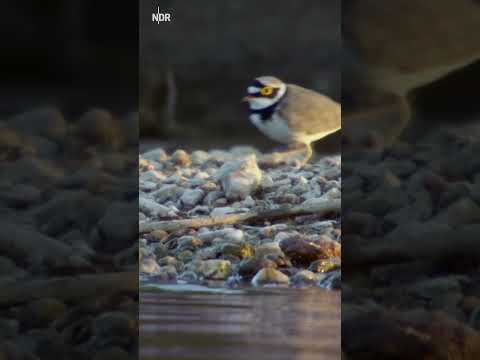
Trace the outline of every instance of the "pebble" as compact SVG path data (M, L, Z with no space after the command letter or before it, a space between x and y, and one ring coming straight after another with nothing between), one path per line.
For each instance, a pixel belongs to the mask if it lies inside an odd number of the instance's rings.
M75 124L75 131L77 135L82 137L90 144L105 145L117 150L124 140L124 135L120 123L109 111L104 109L95 108L86 112L79 118Z
M67 123L62 113L57 109L53 107L42 107L25 112L14 116L8 120L8 126L22 134L29 134L41 136L54 141L61 142L67 134Z
M208 243L209 242L211 243L215 238L220 238L227 242L239 242L243 241L244 237L244 232L238 229L226 228L226 229L210 231L211 230L206 230L202 232L199 232L198 237L202 240Z
M176 214L172 209L166 206L162 205L151 199L145 197L139 198L139 205L140 211L149 216L154 218L165 217L172 217Z
M333 258L323 259L317 260L312 262L309 267L309 270L315 273L325 273L334 270L339 269L341 266L341 258L339 257L331 257Z
M191 208L195 206L199 203L200 203L203 198L205 195L204 191L200 189L188 189L186 190L185 190L180 199L180 200L183 205Z
M244 279L248 280L252 278L263 268L277 268L276 262L266 259L257 257L251 257L246 259L239 264L238 274Z
M312 272L308 270L301 270L294 275L292 276L291 281L293 285L299 287L310 286L314 284L315 284L316 280L317 280L315 274Z
M167 153L162 149L161 148L157 148L149 151L142 154L142 158L143 160L159 162L160 163L165 161L169 158L168 157Z
M172 159L175 164L182 166L188 166L191 162L189 154L186 151L182 150L176 150L172 155Z
M290 281L288 276L273 268L263 268L254 276L251 282L253 286L260 287L258 286L275 285L288 285Z
M205 151L199 150L192 152L191 156L191 160L194 165L202 165L208 161L210 157L209 153Z
M257 164L256 157L252 155L241 160L237 160L226 164L219 170L218 178L221 182L222 187L228 199L244 199L255 192L259 187L261 183L262 173Z
M290 237L281 241L280 246L285 255L289 257L294 265L306 267L309 267L312 262L321 259L325 259L334 256L339 256L339 247L330 249L336 245L326 243L322 246L311 241L305 238L297 237Z
M140 266L139 271L142 273L151 274L155 274L159 272L160 271L160 267L156 261L152 258L145 258L140 262Z
M198 273L207 279L216 280L223 280L227 279L230 275L232 270L230 261L217 259L208 260L202 261L198 264L197 269L197 273Z
M282 250L277 242L269 242L257 246L255 250L255 253L257 257L262 258L266 256L271 254L280 255L284 255L283 251Z

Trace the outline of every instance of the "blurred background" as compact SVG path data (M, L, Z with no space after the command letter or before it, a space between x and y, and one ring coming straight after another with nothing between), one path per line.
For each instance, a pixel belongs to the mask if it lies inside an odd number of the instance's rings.
M140 85L141 139L143 145L162 142L163 146L177 146L188 148L229 146L247 144L268 148L279 145L269 141L250 123L246 106L240 101L253 78L262 75L272 75L292 83L311 88L326 94L338 101L340 97L340 8L337 0L314 0L284 1L266 0L259 2L254 0L236 1L214 0L203 3L200 8L195 0L178 1L165 0L160 2L143 0L140 4ZM151 21L151 13L156 11L159 4L161 12L171 12L173 20L169 23L155 23ZM338 150L339 134L322 141L323 149Z
M480 2L476 0L342 0L342 308L342 348L345 359L476 359L480 357L480 322L478 302L473 306L467 306L470 298L480 299L479 254L476 250L480 234L480 104L478 100L478 81L480 77L480 43L477 35L480 24Z
M6 332L1 331L0 358L16 359L137 358L138 350L138 96L138 2L56 0L47 2L6 0L1 2L0 41L0 257L0 285L6 297L2 296L0 322L8 324Z
M7 0L2 2L2 19L0 26L2 55L0 59L1 70L0 114L8 115L45 104L55 105L68 114L76 114L91 106L102 107L119 112L129 111L138 109L138 20L135 15L137 11L133 3L105 1L100 3L91 0L79 1L65 1L57 0L41 3L34 1L15 1Z
M464 126L477 119L480 108L476 89L480 73L480 48L477 29L480 25L480 13L478 0L456 0L426 1L418 6L410 0L396 0L388 7L380 0L343 0L342 5L342 95L343 133L345 142L349 140L353 131L374 130L387 137L386 143L391 143L401 134L402 138L411 141L427 136L431 131L440 126ZM387 119L386 128L371 118ZM391 116L392 111L401 116ZM390 112L386 114L385 108L389 108Z

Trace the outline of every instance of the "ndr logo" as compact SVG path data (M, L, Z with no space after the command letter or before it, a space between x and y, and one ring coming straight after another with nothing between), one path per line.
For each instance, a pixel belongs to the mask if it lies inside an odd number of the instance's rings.
M170 13L164 13L160 12L160 8L158 6L157 8L157 13L152 13L152 22L158 22L156 23L165 22L170 22L172 18Z

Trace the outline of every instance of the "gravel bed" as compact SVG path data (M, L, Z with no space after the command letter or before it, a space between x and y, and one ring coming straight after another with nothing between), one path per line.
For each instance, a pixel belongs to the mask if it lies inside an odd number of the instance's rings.
M138 207L137 200L138 122L135 114L118 117L105 110L93 109L76 118L67 118L55 107L43 107L0 120L0 289L0 359L134 359L138 352L138 259L137 255Z
M343 259L345 264L342 288L342 336L346 339L356 339L342 343L347 357L368 356L388 358L480 359L480 245L480 145L477 128L463 131L459 126L456 130L437 128L428 137L416 143L399 142L389 150L374 152L343 152L343 176L342 211L345 233Z
M305 213L270 218L266 216L256 220L209 226L188 227L177 231L153 230L140 235L140 278L147 281L198 284L220 287L275 286L339 288L341 279L341 226L339 214ZM227 150L195 151L188 153L180 149L168 154L160 148L149 151L140 156L139 165L140 183L139 208L140 229L154 222L229 216L255 212L267 214L272 211L311 204L317 201L340 201L341 185L340 156L326 156L301 168L281 163L269 164L263 161L266 157L254 148L241 146Z

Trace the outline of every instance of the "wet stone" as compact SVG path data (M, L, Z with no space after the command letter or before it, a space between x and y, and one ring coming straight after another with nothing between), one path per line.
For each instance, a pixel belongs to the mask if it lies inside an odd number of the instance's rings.
M306 286L310 286L316 283L316 277L314 273L308 270L302 270L293 275L290 280L294 286L300 286L298 287Z
M292 237L284 240L280 243L280 245L283 251L291 260L294 265L297 265L307 267L314 261L340 255L339 244L332 240L315 243L304 238L298 237Z
M200 262L197 268L197 273L203 276L207 279L216 280L226 280L231 273L231 265L230 261L213 259L211 260L207 260Z
M245 279L250 279L254 277L262 268L277 268L276 263L270 260L254 257L256 258L250 258L246 259L240 263L238 272L241 277Z
M290 281L288 276L277 270L273 268L263 268L254 276L251 282L255 286L279 285L288 285Z
M333 257L333 258L317 260L311 263L309 267L309 270L315 273L325 273L334 270L339 269L341 266L341 259L338 257Z

